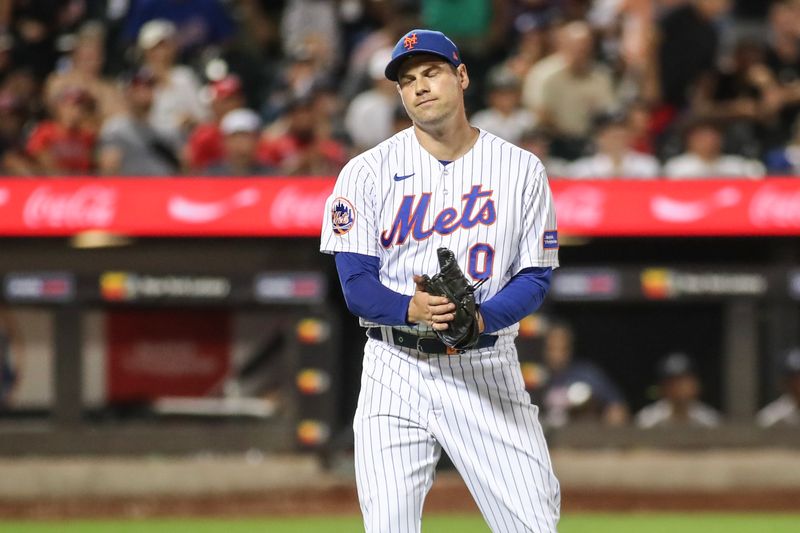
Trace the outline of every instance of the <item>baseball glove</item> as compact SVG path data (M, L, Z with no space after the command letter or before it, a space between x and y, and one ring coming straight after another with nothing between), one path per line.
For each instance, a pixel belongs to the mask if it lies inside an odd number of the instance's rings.
M436 331L437 336L448 347L459 350L465 350L474 346L478 341L480 335L474 291L485 281L484 279L473 286L464 275L455 258L455 254L449 249L442 247L437 250L440 267L440 271L432 277L423 275L423 283L426 293L437 296L445 296L456 305L455 318L448 323L448 329L441 331Z

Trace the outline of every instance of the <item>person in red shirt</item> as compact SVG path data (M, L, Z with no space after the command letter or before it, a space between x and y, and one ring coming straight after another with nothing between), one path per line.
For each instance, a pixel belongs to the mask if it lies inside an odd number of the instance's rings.
M210 167L220 164L224 158L224 141L220 126L221 119L229 112L244 106L244 100L240 78L235 75L229 75L209 85L213 121L198 125L192 132L188 140L184 156L190 172L201 173Z
M74 88L66 88L55 97L53 105L53 120L42 121L33 130L28 140L26 149L34 161L39 173L51 175L63 175L90 174L93 169L93 153L96 141L96 132L88 126L93 112L94 102L85 90Z
M265 134L260 145L258 155L261 163L278 168L286 175L336 175L347 161L347 152L343 145L332 138L330 121L319 111L313 96L295 99L290 105L285 116L278 120Z

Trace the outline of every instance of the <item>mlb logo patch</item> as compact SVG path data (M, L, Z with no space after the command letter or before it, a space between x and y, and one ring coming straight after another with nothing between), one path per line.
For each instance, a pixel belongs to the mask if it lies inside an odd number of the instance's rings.
M355 209L349 201L343 197L339 197L334 200L331 208L332 226L334 234L338 235L342 235L351 230L355 222Z
M543 249L559 249L558 236L558 232L555 230L552 230L543 232Z

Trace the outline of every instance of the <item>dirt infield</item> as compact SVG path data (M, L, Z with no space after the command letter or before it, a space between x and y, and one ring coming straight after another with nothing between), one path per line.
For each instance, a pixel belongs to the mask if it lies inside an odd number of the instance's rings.
M25 519L134 518L182 516L246 517L321 514L357 514L359 511L355 487L346 485L321 489L294 489L212 496L59 499L27 501L0 501L0 519ZM666 492L590 490L569 489L564 492L562 499L563 513L593 511L647 511L800 512L800 491L692 491ZM456 474L446 474L438 478L426 501L425 512L445 513L452 512L464 513L479 512L466 487Z

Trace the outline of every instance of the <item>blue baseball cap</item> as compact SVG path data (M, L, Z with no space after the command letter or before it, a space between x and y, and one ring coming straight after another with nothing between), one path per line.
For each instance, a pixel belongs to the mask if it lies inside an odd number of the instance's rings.
M391 59L385 69L385 77L392 81L398 81L398 71L401 64L407 57L416 54L431 54L441 57L457 68L461 63L460 54L455 44L441 32L422 29L414 29L405 34L397 43L392 52Z

